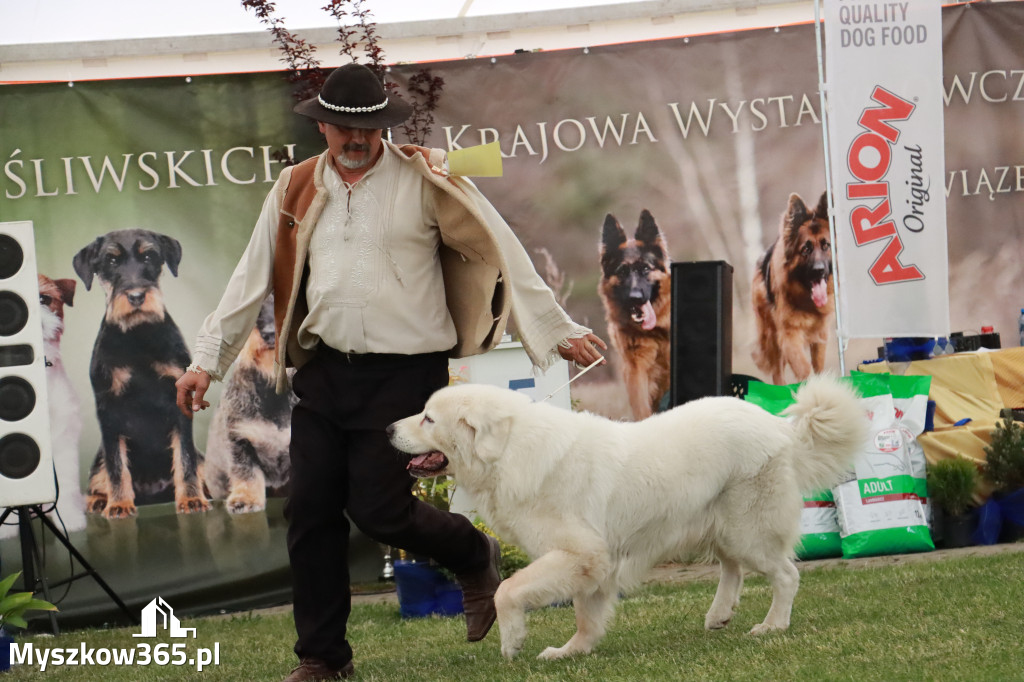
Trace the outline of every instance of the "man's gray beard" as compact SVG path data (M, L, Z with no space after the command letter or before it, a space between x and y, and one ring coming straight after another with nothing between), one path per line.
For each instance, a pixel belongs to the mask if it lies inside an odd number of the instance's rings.
M365 167L369 165L372 159L371 159L367 150L365 157L361 159L356 159L346 156L344 152L340 153L335 159L345 168L349 170L357 170Z

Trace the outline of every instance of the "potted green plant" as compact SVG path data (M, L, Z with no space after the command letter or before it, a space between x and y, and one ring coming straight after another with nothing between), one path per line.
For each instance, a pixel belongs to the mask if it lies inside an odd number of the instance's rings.
M941 539L943 546L948 548L972 545L971 538L974 522L973 516L970 512L978 476L975 463L961 457L956 458L942 460L928 467L927 476L927 485L928 493L933 503L933 517L937 539Z
M0 670L8 670L10 666L10 644L13 643L12 628L27 628L27 622L24 616L25 612L32 610L56 611L57 607L44 600L34 599L32 592L10 592L14 583L20 575L20 571L6 577L0 583L0 649Z
M1003 526L998 539L1003 542L1012 542L1024 538L1024 425L1016 421L1010 416L1006 416L1002 421L996 424L996 430L991 433L991 444L984 448L986 455L986 464L983 470L983 476L994 487L993 498L998 504Z

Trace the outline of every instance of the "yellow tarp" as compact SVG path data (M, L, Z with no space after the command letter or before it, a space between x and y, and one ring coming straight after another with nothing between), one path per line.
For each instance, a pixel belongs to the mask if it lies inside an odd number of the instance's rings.
M1024 409L1024 347L1018 347L989 353L1004 406L1019 409Z

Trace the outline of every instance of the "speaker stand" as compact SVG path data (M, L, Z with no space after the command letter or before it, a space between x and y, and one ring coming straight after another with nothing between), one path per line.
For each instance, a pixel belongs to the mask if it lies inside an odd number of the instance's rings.
M39 504L6 508L0 516L0 525L4 522L12 512L17 513L21 547L23 584L27 591L37 592L35 586L38 580L45 600L52 602L49 590L85 577L92 577L128 618L133 625L138 625L139 621L120 598L70 541L66 534L61 531L43 511ZM39 546L32 524L33 517L39 518L44 527L48 529L82 567L84 571L50 585L46 577ZM49 616L52 634L60 634L55 611L50 611Z

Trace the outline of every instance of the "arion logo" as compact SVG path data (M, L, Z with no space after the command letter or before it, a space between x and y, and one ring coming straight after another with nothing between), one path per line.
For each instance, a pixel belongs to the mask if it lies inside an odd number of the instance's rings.
M887 240L882 252L869 269L870 278L878 285L924 279L924 274L914 265L904 265L899 259L905 245L891 217L889 182L886 177L891 166L892 146L900 137L901 131L892 125L890 121L907 121L915 111L915 104L877 85L870 98L880 106L864 108L857 123L864 129L852 142L847 153L847 165L854 179L846 184L846 199L862 200L849 214L855 243L858 248L880 240Z
M192 637L196 638L196 628L183 628L178 618L174 616L173 610L167 602L158 596L142 609L141 620L142 625L140 633L131 635L135 637L156 637L158 625L162 625L163 629L167 630L170 637L178 637L187 638L190 632Z

